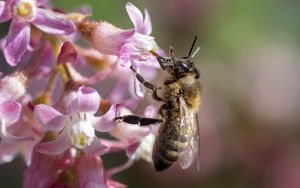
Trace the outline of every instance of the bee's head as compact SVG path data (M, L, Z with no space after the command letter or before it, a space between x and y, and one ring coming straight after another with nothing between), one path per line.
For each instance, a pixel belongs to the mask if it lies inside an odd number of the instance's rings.
M189 56L183 57L180 59L176 59L172 57L174 61L175 63L175 73L178 78L180 78L184 77L188 75L195 75L193 76L197 79L199 79L200 75L197 69L195 68L194 63L192 59L200 49L199 46L193 53L193 49L197 39L197 37L195 37L189 52L188 55ZM172 56L172 54L170 55Z
M176 63L174 71L176 77L179 79L188 75L195 75L193 76L197 79L199 79L200 75L197 69L195 68L194 63L191 58L180 58L182 59L177 59L175 63Z
M168 72L172 75L177 79L179 79L188 75L194 75L195 79L199 79L200 75L198 71L195 67L193 62L192 59L200 49L199 46L193 53L193 49L197 39L197 37L195 37L195 38L189 52L188 56L180 58L181 59L173 57L173 49L174 48L170 47L170 57L163 57L157 54L153 51L149 52L155 56L156 56L157 60L159 63L162 69Z

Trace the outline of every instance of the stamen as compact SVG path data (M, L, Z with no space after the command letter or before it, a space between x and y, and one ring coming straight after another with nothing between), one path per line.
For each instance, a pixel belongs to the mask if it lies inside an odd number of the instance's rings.
M36 1L30 0L19 0L21 1L17 2L13 8L13 13L16 18L20 21L26 22L30 22L31 21L36 17L37 13L35 2Z
M68 127L68 129L69 135L74 146L75 147L81 149L82 149L91 144L95 136L95 131L93 127L86 114L78 113L77 114L78 120L75 115L75 120L73 117L74 123L71 119L72 117L71 115L70 118L70 123Z

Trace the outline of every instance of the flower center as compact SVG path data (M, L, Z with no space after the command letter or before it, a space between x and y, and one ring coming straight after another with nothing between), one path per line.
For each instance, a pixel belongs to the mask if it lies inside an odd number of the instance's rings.
M16 18L20 21L32 21L36 16L37 12L35 2L34 0L21 0L17 2L13 8L13 13Z
M74 147L81 149L82 149L91 144L95 136L95 131L91 123L84 113L79 113L70 117L70 122L68 132Z

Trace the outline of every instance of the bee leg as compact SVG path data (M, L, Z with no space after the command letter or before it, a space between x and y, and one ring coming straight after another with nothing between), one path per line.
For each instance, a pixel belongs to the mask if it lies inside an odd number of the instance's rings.
M124 122L130 124L136 124L140 126L145 126L153 124L161 123L164 120L153 118L146 118L133 115L126 115L124 116L117 117L113 120L116 122Z
M160 115L163 120L164 120L164 116L165 118L163 111L167 109L167 104L164 104L159 108L158 113Z
M159 62L160 65L163 70L167 70L168 69L173 68L174 65L170 63L170 58L168 57L162 57L152 50L150 50L150 53L156 57L158 62Z
M175 60L173 52L174 52L173 49L173 48L174 47L170 46L169 54L174 65L176 61Z
M157 91L157 87L154 86L154 85L147 81L145 81L145 79L138 73L137 72L133 67L132 64L130 67L133 72L134 72L136 77L139 82L143 84L143 86L144 86L149 89L153 92L152 95L153 98L158 101L162 101L162 98L158 96Z

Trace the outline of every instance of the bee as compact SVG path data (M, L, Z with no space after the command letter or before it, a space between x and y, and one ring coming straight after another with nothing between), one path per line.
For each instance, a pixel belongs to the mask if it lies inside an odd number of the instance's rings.
M199 81L200 75L194 64L192 59L199 49L199 48L192 54L197 37L196 36L187 57L178 58L174 57L172 48L170 47L169 57L161 57L153 51L150 51L157 59L163 71L167 72L167 78L164 82L163 89L163 95L161 98L157 92L159 88L147 81L131 66L130 67L135 74L136 79L145 87L152 91L152 95L154 99L163 102L157 113L162 117L160 119L140 117L133 115L127 115L115 118L116 121L122 121L131 124L136 124L143 126L160 123L160 126L154 143L152 157L155 169L158 171L164 170L170 167L174 162L178 161L181 167L184 169L188 168L193 162L198 151L199 143L199 131L197 117L197 112L201 103L201 86Z

